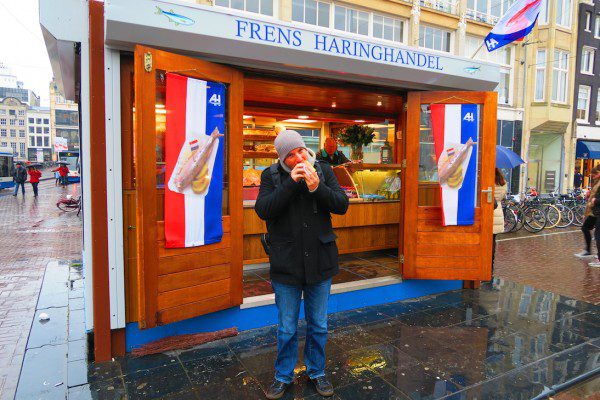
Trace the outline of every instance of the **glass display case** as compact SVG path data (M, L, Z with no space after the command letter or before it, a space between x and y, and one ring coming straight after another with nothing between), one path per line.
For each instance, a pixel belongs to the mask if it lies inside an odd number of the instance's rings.
M359 163L354 165L334 167L334 172L342 189L344 189L351 202L361 202L370 201L374 202L389 201L399 201L401 190L401 165L397 164L365 164Z

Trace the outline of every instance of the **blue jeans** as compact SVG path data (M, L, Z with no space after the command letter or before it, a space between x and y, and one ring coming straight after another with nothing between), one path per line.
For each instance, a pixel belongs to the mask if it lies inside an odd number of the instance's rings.
M24 196L25 194L25 190L24 183L15 182L14 196L15 194L15 197L18 193L19 186L21 186L22 195Z
M285 383L292 383L294 376L294 370L298 357L298 340L297 329L302 295L304 291L304 307L307 326L306 340L304 354L304 359L308 376L312 379L325 375L325 348L327 340L327 308L331 284L331 279L316 284L299 286L282 284L272 281L272 286L275 293L275 300L278 311L278 352L275 364L275 379Z

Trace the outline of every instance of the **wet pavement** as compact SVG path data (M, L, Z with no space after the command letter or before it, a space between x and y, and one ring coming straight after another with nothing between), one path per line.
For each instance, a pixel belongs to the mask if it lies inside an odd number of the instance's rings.
M329 318L329 340L327 350L327 373L335 387L335 399L529 399L570 384L575 379L600 373L600 307L564 296L497 279L493 284L484 284L479 290L464 290L332 314ZM241 332L237 337L220 340L190 349L137 358L127 357L103 364L91 364L74 387L68 378L60 393L66 390L69 399L260 399L273 378L273 365L276 355L276 326ZM302 359L305 324L300 321L300 354L294 386L286 394L285 399L315 399L320 398L307 378ZM61 382L64 371L57 367L55 376L42 365L37 371L48 383ZM41 377L27 382L28 388L40 387ZM590 390L588 383L572 389L580 394ZM34 398L36 391L28 391L29 398Z
M499 235L496 257L495 276L571 297L591 303L600 304L600 268L591 268L587 264L595 258L578 258L573 255L582 251L584 243L583 235L578 228L568 228L568 230L555 229L536 234L531 234L524 231L515 234Z
M54 180L40 182L38 199L33 197L31 187L27 186L25 199L20 195L15 199L8 190L0 190L0 386L0 399L13 399L25 351L26 345L46 267L49 263L61 260L75 260L81 258L81 244L82 240L81 219L73 214L66 214L57 209L55 204L60 195L68 193L77 194L78 185L71 185L66 189L54 186Z

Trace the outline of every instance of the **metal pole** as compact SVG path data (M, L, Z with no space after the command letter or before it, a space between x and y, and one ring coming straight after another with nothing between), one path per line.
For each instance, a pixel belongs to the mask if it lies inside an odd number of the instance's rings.
M474 59L474 58L479 51L483 46L485 42L482 41L482 42L470 58L473 59Z
M526 89L527 63L527 42L523 42L522 47L524 52L523 63L523 69L522 92L523 119L522 126L522 138L521 142L523 143L523 138L525 131L526 127L525 122L525 110L526 106L525 102L526 98ZM529 140L527 141L527 145L524 150L525 156L524 160L527 161L520 167L524 169L522 176L524 177L524 184L520 185L524 190L528 185L528 173L529 151L531 136L529 131Z

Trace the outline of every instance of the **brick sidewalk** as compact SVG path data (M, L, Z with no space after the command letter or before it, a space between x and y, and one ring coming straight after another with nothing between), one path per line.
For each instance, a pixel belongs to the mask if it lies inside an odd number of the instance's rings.
M600 304L600 268L591 268L587 265L593 258L579 259L573 255L582 250L584 241L582 233L578 228L567 230L556 230L524 236L511 234L499 236L496 258L495 276L523 284L531 285L535 287L595 304Z
M79 185L71 185L66 189L55 187L53 180L40 182L39 198L34 199L30 186L26 187L27 193L24 200L20 194L16 199L6 190L0 191L0 270L0 399L12 399L16 388L25 348L42 280L46 266L50 261L81 259L82 232L81 217L61 212L55 205L61 194L78 194Z

